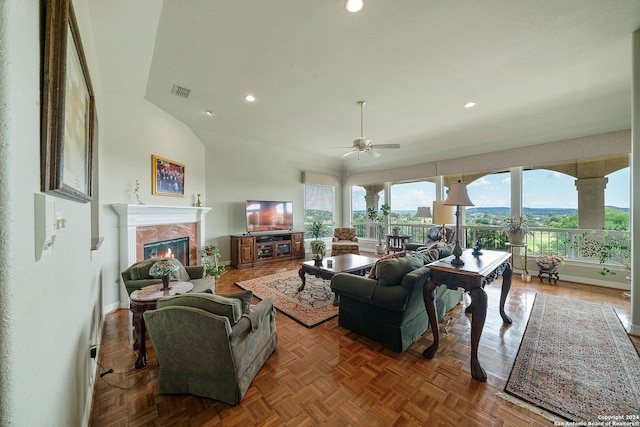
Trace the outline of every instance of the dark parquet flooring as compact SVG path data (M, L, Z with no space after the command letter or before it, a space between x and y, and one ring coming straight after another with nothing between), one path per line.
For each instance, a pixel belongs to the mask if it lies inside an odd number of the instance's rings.
M405 352L399 354L339 326L337 317L309 330L278 311L276 319L280 345L255 378L241 403L235 406L191 395L159 395L157 385L158 365L153 348L147 339L149 363L144 369L132 369L137 355L132 349L131 313L127 310L118 310L106 316L103 327L90 425L96 426L369 426L545 426L554 424L541 416L506 401L498 396L506 383L522 337L536 292L613 305L627 330L630 323L630 300L621 298L622 291L561 281L556 285L539 282L535 276L530 283L521 282L516 273L505 310L513 319L513 325L503 325L497 309L501 279L486 288L489 300L489 309L479 349L479 358L488 375L486 384L471 379L469 363L471 318L463 312L470 301L468 297L449 314L448 336L442 335L435 359L425 359L421 352L432 342L429 330ZM299 268L299 260L244 270L231 269L216 281L216 294L237 292L234 282ZM100 378L100 374L109 369L115 372ZM632 338L638 348L640 339Z

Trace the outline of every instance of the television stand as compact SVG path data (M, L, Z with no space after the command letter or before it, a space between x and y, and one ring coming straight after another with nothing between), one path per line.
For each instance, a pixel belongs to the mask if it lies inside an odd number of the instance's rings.
M252 267L266 264L277 261L290 260L298 258L304 258L305 254L304 243L304 232L295 232L287 231L277 233L257 234L231 235L231 265L239 269Z

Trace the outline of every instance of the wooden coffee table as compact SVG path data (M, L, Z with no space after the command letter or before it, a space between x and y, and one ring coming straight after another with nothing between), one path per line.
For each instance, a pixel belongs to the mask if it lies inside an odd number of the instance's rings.
M156 309L157 300L165 296L172 296L177 294L188 293L193 289L193 284L189 282L170 282L171 289L167 291L161 291L162 283L151 285L135 291L130 296L130 308L133 314L133 323L136 334L136 338L133 348L138 350L138 356L135 364L135 368L143 368L147 363L145 335L146 331L143 315L145 311Z
M344 254L322 259L321 265L316 265L315 260L306 261L301 263L301 267L299 271L299 275L302 281L302 285L298 288L298 292L302 291L305 287L306 283L305 273L309 273L325 280L330 280L335 274L342 273L349 273L363 275L369 271L379 259L355 254ZM331 260L333 264L331 268L327 266L327 260ZM338 300L334 300L335 305Z

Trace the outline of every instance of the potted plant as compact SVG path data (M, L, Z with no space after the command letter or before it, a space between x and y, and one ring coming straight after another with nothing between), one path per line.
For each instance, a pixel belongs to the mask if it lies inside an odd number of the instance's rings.
M324 241L319 239L327 236L329 232L327 226L320 221L314 221L306 226L306 230L308 234L309 234L316 239L312 241L311 240L310 244L313 257L318 265L322 260L326 254L326 245Z
M378 244L376 247L376 251L379 255L384 253L384 247L382 243L382 237L384 234L386 223L386 219L390 212L390 206L387 204L383 204L380 208L380 213L375 209L371 207L367 209L367 218L373 222L377 222L378 230L377 236L378 238Z
M202 255L210 259L203 260L203 264L206 270L206 274L214 277L219 278L226 270L225 266L219 265L220 252L216 245L205 245L201 250Z
M394 236L395 236L399 235L400 229L400 227L399 226L395 226L393 227L392 228L392 232Z
M600 264L604 264L610 261L612 261L623 266L626 271L631 271L631 247L630 236L626 234L619 236L615 236L608 234L597 236L592 233L584 233L580 236L574 236L573 242L574 247L578 248L579 254L583 256L597 259ZM616 271L604 266L598 273L603 276L610 275L616 275Z
M509 242L515 245L522 245L527 234L532 235L532 233L527 226L523 224L523 216L513 216L509 218L508 217L506 226L504 227L504 231L508 234Z
M156 277L161 277L163 286L159 289L163 291L172 289L169 285L171 275L177 273L180 268L180 263L176 260L172 258L166 258L158 261L153 264L149 271L149 275Z
M540 269L547 270L555 270L558 265L564 265L564 261L562 257L552 254L540 254L536 259L536 263Z

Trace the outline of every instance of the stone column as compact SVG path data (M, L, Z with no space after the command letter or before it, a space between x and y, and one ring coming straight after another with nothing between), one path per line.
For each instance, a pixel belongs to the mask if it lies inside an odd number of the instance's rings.
M363 186L366 192L365 197L366 209L367 213L370 207L378 211L380 198L379 193L383 188L383 185L370 185L368 186ZM377 236L377 225L370 225L368 228L367 237L375 239Z
M574 182L578 191L578 226L582 229L604 229L605 223L605 188L609 178L601 177L595 177L591 178L579 178Z

